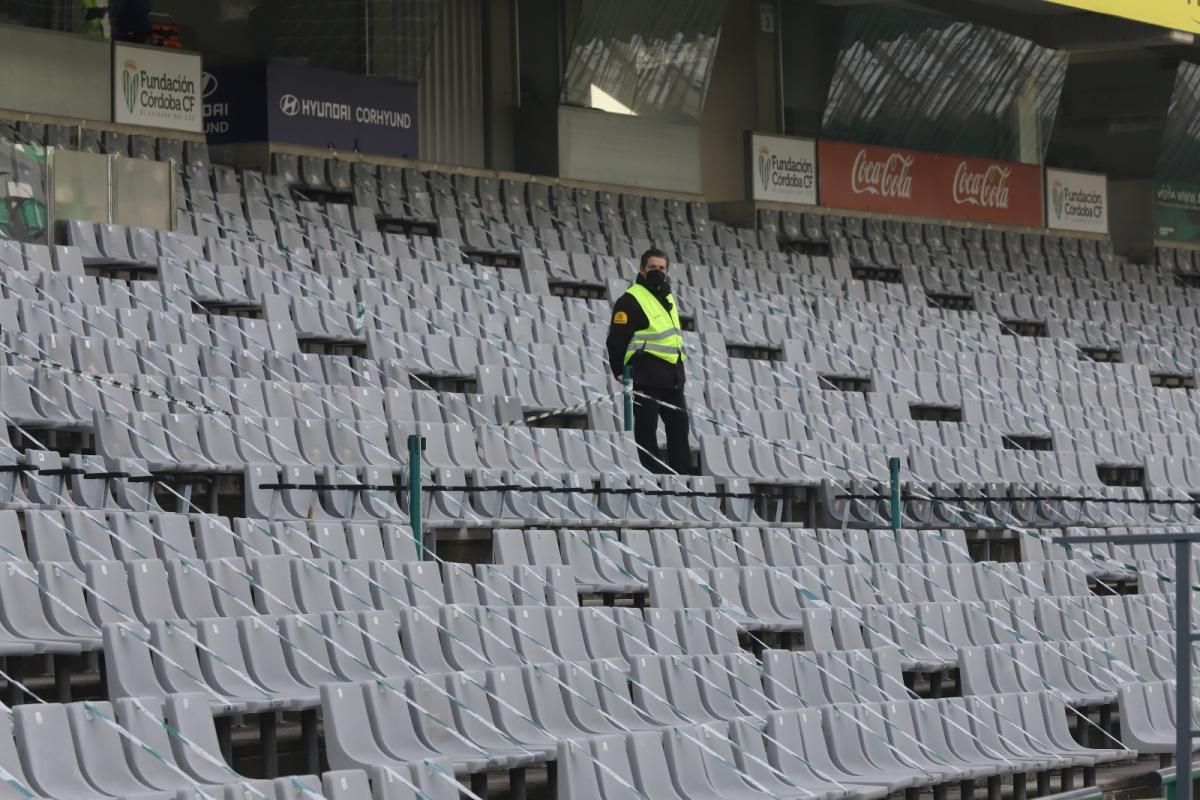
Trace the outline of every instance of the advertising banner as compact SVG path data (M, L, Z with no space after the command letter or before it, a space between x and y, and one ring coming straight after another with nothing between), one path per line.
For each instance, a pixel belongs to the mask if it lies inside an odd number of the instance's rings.
M201 85L202 71L200 55L159 48L141 47L118 43L113 45L113 120L118 123L155 127L197 133L202 131Z
M1174 30L1196 33L1200 33L1200 8L1194 0L1047 0L1057 4L1108 15L1122 17Z
M1043 223L1042 195L1041 188L1042 177L1040 168L1032 165L982 159L941 156L939 169L943 207L940 216L955 219L1018 226L1041 227Z
M817 205L817 148L814 140L748 134L747 178L749 185L748 197L756 201Z
M1046 207L1047 227L1052 229L1103 234L1109 233L1108 214L1107 175L1046 169Z
M922 152L874 146L821 141L819 147L820 200L823 206L902 215L937 217L939 208L938 195L937 155Z
M268 141L266 101L265 97L267 74L265 63L209 67L202 75L202 89L204 132L210 145Z
M1156 184L1154 199L1154 222L1156 239L1184 242L1200 243L1200 184L1174 181L1164 181Z
M265 64L238 65L209 70L204 79L205 131L211 144L268 141L405 158L418 157L416 84L306 67L292 62L275 61Z
M1041 173L1038 167L1024 164L944 155L885 147L821 141L819 145L820 199L822 204L829 207L910 216L954 219L1022 226L1042 226Z

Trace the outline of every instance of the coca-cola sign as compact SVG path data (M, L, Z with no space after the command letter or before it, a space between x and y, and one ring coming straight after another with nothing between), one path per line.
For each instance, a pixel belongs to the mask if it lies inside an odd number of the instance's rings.
M822 206L919 217L958 219L1013 225L1038 226L1042 225L1042 198L1040 170L1037 166L982 159L966 158L893 148L823 141L819 145L819 169Z
M982 172L972 172L967 162L961 161L956 170L953 185L953 199L956 204L967 204L987 208L1007 209L1009 205L1009 189L1008 182L1013 170L994 164L990 165Z
M940 181L946 198L939 213L948 218L1033 227L1041 227L1043 220L1041 182L1041 170L1038 166L991 160L943 156L940 159Z
M867 193L885 197L908 199L912 197L913 180L911 173L914 162L913 157L891 152L883 161L872 160L865 149L860 149L855 158L851 178L853 191L857 194Z

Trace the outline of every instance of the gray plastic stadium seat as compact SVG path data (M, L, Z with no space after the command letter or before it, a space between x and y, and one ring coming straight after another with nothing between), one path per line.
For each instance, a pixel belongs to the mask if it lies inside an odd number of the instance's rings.
M171 740L173 754L178 764L197 781L210 784L229 783L240 779L236 772L224 762L215 765L211 759L220 760L220 748L208 700L204 695L178 694L167 698L164 703L165 719L180 736Z
M1122 723L1122 743L1144 753L1165 753L1174 751L1176 727L1169 714L1175 692L1175 682L1131 683L1121 688L1119 700ZM1197 744L1193 741L1193 750Z
M420 728L417 719L434 712L419 699L411 698L401 685L389 683L363 684L348 686L344 701L349 700L349 706L343 713L357 718L374 737L378 749L383 755L383 763L390 759L412 761L438 757L430 747L434 742L419 735ZM445 716L435 714L441 722L431 720L430 724L448 734L450 730L441 726L452 724L452 716L447 712ZM452 770L459 773L465 767L482 768L478 759L471 757L471 763L456 762ZM352 739L351 746L358 740L359 746L371 746L358 734ZM324 708L326 695L333 695L323 687L322 691ZM356 689L360 697L353 696Z
M341 679L350 682L369 680L376 677L376 672L368 657L363 633L356 615L345 615L338 612L321 614L320 620L322 631L327 638L327 646L332 666Z
M455 702L449 704L454 713L453 719L458 731L475 745L484 748L493 759L500 757L505 759L507 767L511 769L545 762L554 752L553 746L541 746L509 739L503 730L494 724L493 715L485 689L486 676L482 673L456 673L443 676L442 680L449 697L453 697ZM410 679L409 686L414 687L421 683L421 678Z
M398 623L394 615L385 612L370 611L361 613L358 618L363 632L368 661L379 674L399 680L411 677L414 668L405 657L399 639Z
M311 614L335 610L338 606L334 598L335 588L333 584L334 578L333 571L335 562L321 559L312 560L296 558L289 560L292 582L295 591L298 608L305 613Z
M320 776L311 776L298 775L274 779L274 786L277 800L309 800L315 797L321 797L322 783Z
M823 710L821 714L827 739L832 745L832 756L839 766L856 780L885 786L892 790L904 785L910 786L937 782L937 778L928 774L920 767L909 766L899 762L888 748L885 741L879 740L877 732L859 731L859 725L867 724L870 719L878 719L872 715L859 715L856 720L851 709L834 706Z
M245 707L246 698L223 695L209 684L199 661L196 634L191 624L181 620L159 620L150 624L149 644L142 644L153 653L152 660L158 681L169 696L177 694L200 693L215 713L228 713ZM257 700L261 698L261 693L252 699Z
M5 799L19 800L30 797L33 793L29 780L25 776L14 737L11 715L7 712L0 714L0 766L11 778L4 783L4 788L0 788L0 792Z
M214 600L212 582L204 562L197 560L170 559L164 562L174 606L183 618L191 621L218 616L217 606Z
M289 668L300 682L314 688L324 683L337 678L337 672L333 667L321 627L320 617L316 615L281 616L278 621L280 632L286 644L285 654Z
M84 592L85 580L82 572L71 564L41 562L37 566L37 578L46 591L42 598L47 620L54 629L77 641L85 651L99 649L102 643L100 628L95 625L89 616ZM14 649L15 645L5 644L6 649ZM30 651L35 645L29 644Z
M111 704L104 702L85 702L63 706L70 726L70 733L81 770L91 784L106 794L121 796L135 796L150 795L151 788L142 783L130 767L124 756L123 743L124 733L118 729L114 710Z
M91 649L94 645L94 635L82 640L61 632L53 627L47 618L42 598L42 591L37 584L38 574L32 564L11 562L0 566L0 619L3 623L0 636L10 654L21 655L31 645L35 651L59 655L78 654L85 644Z
M280 631L276 619L269 617L243 617L236 620L238 641L245 658L246 674L257 684L276 696L286 698L298 707L313 707L317 702L317 690L299 682L290 669L285 652L291 648ZM213 640L224 642L221 630ZM229 642L227 646L232 649L233 643Z
M126 757L135 775L147 786L160 790L179 789L194 786L191 778L176 765L165 722L162 700L146 698L127 698L115 700L116 721L131 734L131 738L122 739ZM147 748L134 744L132 737L143 743Z
M169 585L164 563L157 559L142 559L130 562L126 565L135 612L137 617L145 623L161 619L176 619L182 616L175 607Z
M241 698L250 711L271 711L281 707L302 708L311 706L311 696L306 694L286 697L281 697L254 682L239 641L237 623L233 620L212 618L196 621L196 634L199 645L198 659L208 684L224 696Z
M34 790L48 797L68 797L83 800L101 800L110 796L97 790L87 781L73 747L63 747L64 743L72 740L65 706L53 704L19 706L13 710L13 724L24 773Z
M329 800L355 800L369 796L370 790L367 774L361 770L332 770L324 773L321 779L324 796Z

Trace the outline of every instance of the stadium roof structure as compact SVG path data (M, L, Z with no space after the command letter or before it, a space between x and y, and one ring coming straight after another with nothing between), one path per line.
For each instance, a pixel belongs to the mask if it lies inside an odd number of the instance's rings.
M938 12L957 18L988 25L1031 39L1043 45L1071 51L1152 49L1167 48L1180 51L1171 53L1186 58L1195 34L1200 33L1200 9L1184 0L997 0L896 0L887 4ZM843 6L863 5L861 0L825 0L826 5Z

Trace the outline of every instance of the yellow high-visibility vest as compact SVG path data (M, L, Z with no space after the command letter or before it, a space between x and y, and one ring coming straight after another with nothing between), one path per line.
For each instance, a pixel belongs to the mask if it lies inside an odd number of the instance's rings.
M631 339L624 357L624 363L628 364L634 354L642 352L653 355L670 363L678 363L685 360L683 349L684 341L676 303L672 295L668 295L666 299L673 309L669 313L664 306L647 288L640 284L635 284L626 292L637 301L648 320L647 327L635 333Z

